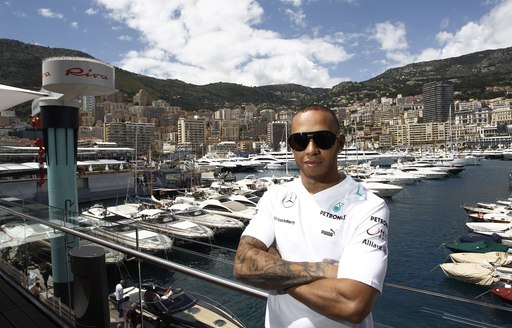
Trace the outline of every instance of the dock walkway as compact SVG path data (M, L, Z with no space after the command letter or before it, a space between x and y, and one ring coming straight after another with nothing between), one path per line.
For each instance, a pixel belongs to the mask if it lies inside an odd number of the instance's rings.
M0 259L0 327L5 328L43 328L66 327L74 327L74 312L68 308L57 300L52 294L53 286L51 275L48 281L49 289L45 290L38 296L31 293L29 289L29 278L20 271L2 259ZM123 318L118 318L118 313L114 306L109 301L109 307L110 327L114 328L123 323ZM37 268L29 268L29 272L34 273L37 281L43 285L41 276ZM67 321L62 317L68 317Z

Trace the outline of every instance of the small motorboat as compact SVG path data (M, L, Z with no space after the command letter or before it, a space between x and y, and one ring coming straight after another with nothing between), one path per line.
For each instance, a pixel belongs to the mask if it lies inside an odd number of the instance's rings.
M476 253L463 253L453 253L449 254L450 259L455 263L477 263L485 265L491 265L497 267L501 266L505 266L512 263L512 255L505 252L498 252Z
M445 275L450 278L469 283L482 286L491 286L500 282L510 282L512 276L509 271L511 269L504 267L496 267L489 265L478 263L443 263L439 265Z
M491 292L495 295L496 295L502 299L503 300L509 303L512 303L512 286L510 285L504 285L506 286L493 288L492 287Z
M151 284L143 284L141 291L144 320L156 327L196 327L204 328L211 327L242 328L246 327L235 315L221 305L214 305L202 299L196 298L190 291L180 288L164 288ZM128 287L124 289L124 297L129 296L130 303L140 303L139 292L139 288L135 287ZM115 293L109 295L109 301L116 305Z
M445 243L444 246L448 248L454 252L464 252L485 253L494 251L507 252L509 249L509 247L495 242L483 241L479 241L475 242L455 242Z

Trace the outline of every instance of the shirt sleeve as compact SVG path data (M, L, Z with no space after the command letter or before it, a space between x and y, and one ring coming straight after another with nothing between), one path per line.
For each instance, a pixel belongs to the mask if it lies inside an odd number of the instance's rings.
M389 211L384 201L381 201L364 214L362 220L357 226L350 241L347 245L340 259L338 273L338 278L346 278L359 281L373 287L382 292L383 284L387 269L388 249L387 241L389 221Z
M272 210L273 206L274 206L273 201L276 197L275 188L274 188L264 193L257 205L255 214L242 234L242 236L250 236L255 238L261 241L268 247L272 245L275 239Z

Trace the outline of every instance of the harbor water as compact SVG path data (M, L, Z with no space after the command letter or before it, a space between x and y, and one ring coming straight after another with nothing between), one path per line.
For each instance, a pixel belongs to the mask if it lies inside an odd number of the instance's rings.
M461 235L468 233L465 223L468 219L462 205L508 198L511 192L508 173L512 168L512 161L484 160L481 166L469 166L457 176L438 180L426 180L407 186L387 203L390 209L389 262L385 287L374 308L374 321L380 325L394 327L512 327L512 308L491 294L488 287L479 287L445 277L438 265L447 260L449 252L442 243L458 240ZM142 264L142 280L164 286L182 287L223 304L249 327L263 327L265 306L264 302L187 276ZM232 271L234 254L238 241L238 236L217 238L214 242L215 246L182 246L165 255L168 259L224 278L233 279ZM135 265L127 267L132 279L136 279ZM258 175L265 176L280 173L276 172L265 172ZM118 275L127 276L123 268L119 268ZM241 174L236 177L240 180L245 175ZM110 283L115 286L115 278Z

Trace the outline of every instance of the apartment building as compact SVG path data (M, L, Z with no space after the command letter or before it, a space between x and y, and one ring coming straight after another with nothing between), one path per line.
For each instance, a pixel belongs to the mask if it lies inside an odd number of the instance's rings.
M274 151L279 151L283 142L286 142L287 134L289 134L289 130L288 123L283 121L276 121L268 123L267 128L267 141Z
M448 120L450 108L453 104L454 89L452 84L450 84L439 82L432 82L430 83L426 83L423 87L423 99L424 107L423 116L424 122L444 122Z
M206 145L206 132L207 118L198 116L194 116L192 117L180 118L178 121L178 144L190 144L192 148L197 154L197 155L201 156L205 153Z
M136 149L138 154L143 153L148 153L151 151L162 151L162 144L159 144L158 140L155 136L155 125L151 123L116 122L111 122L109 123L105 123L104 136L104 140L108 142L115 142L121 147L128 147Z

